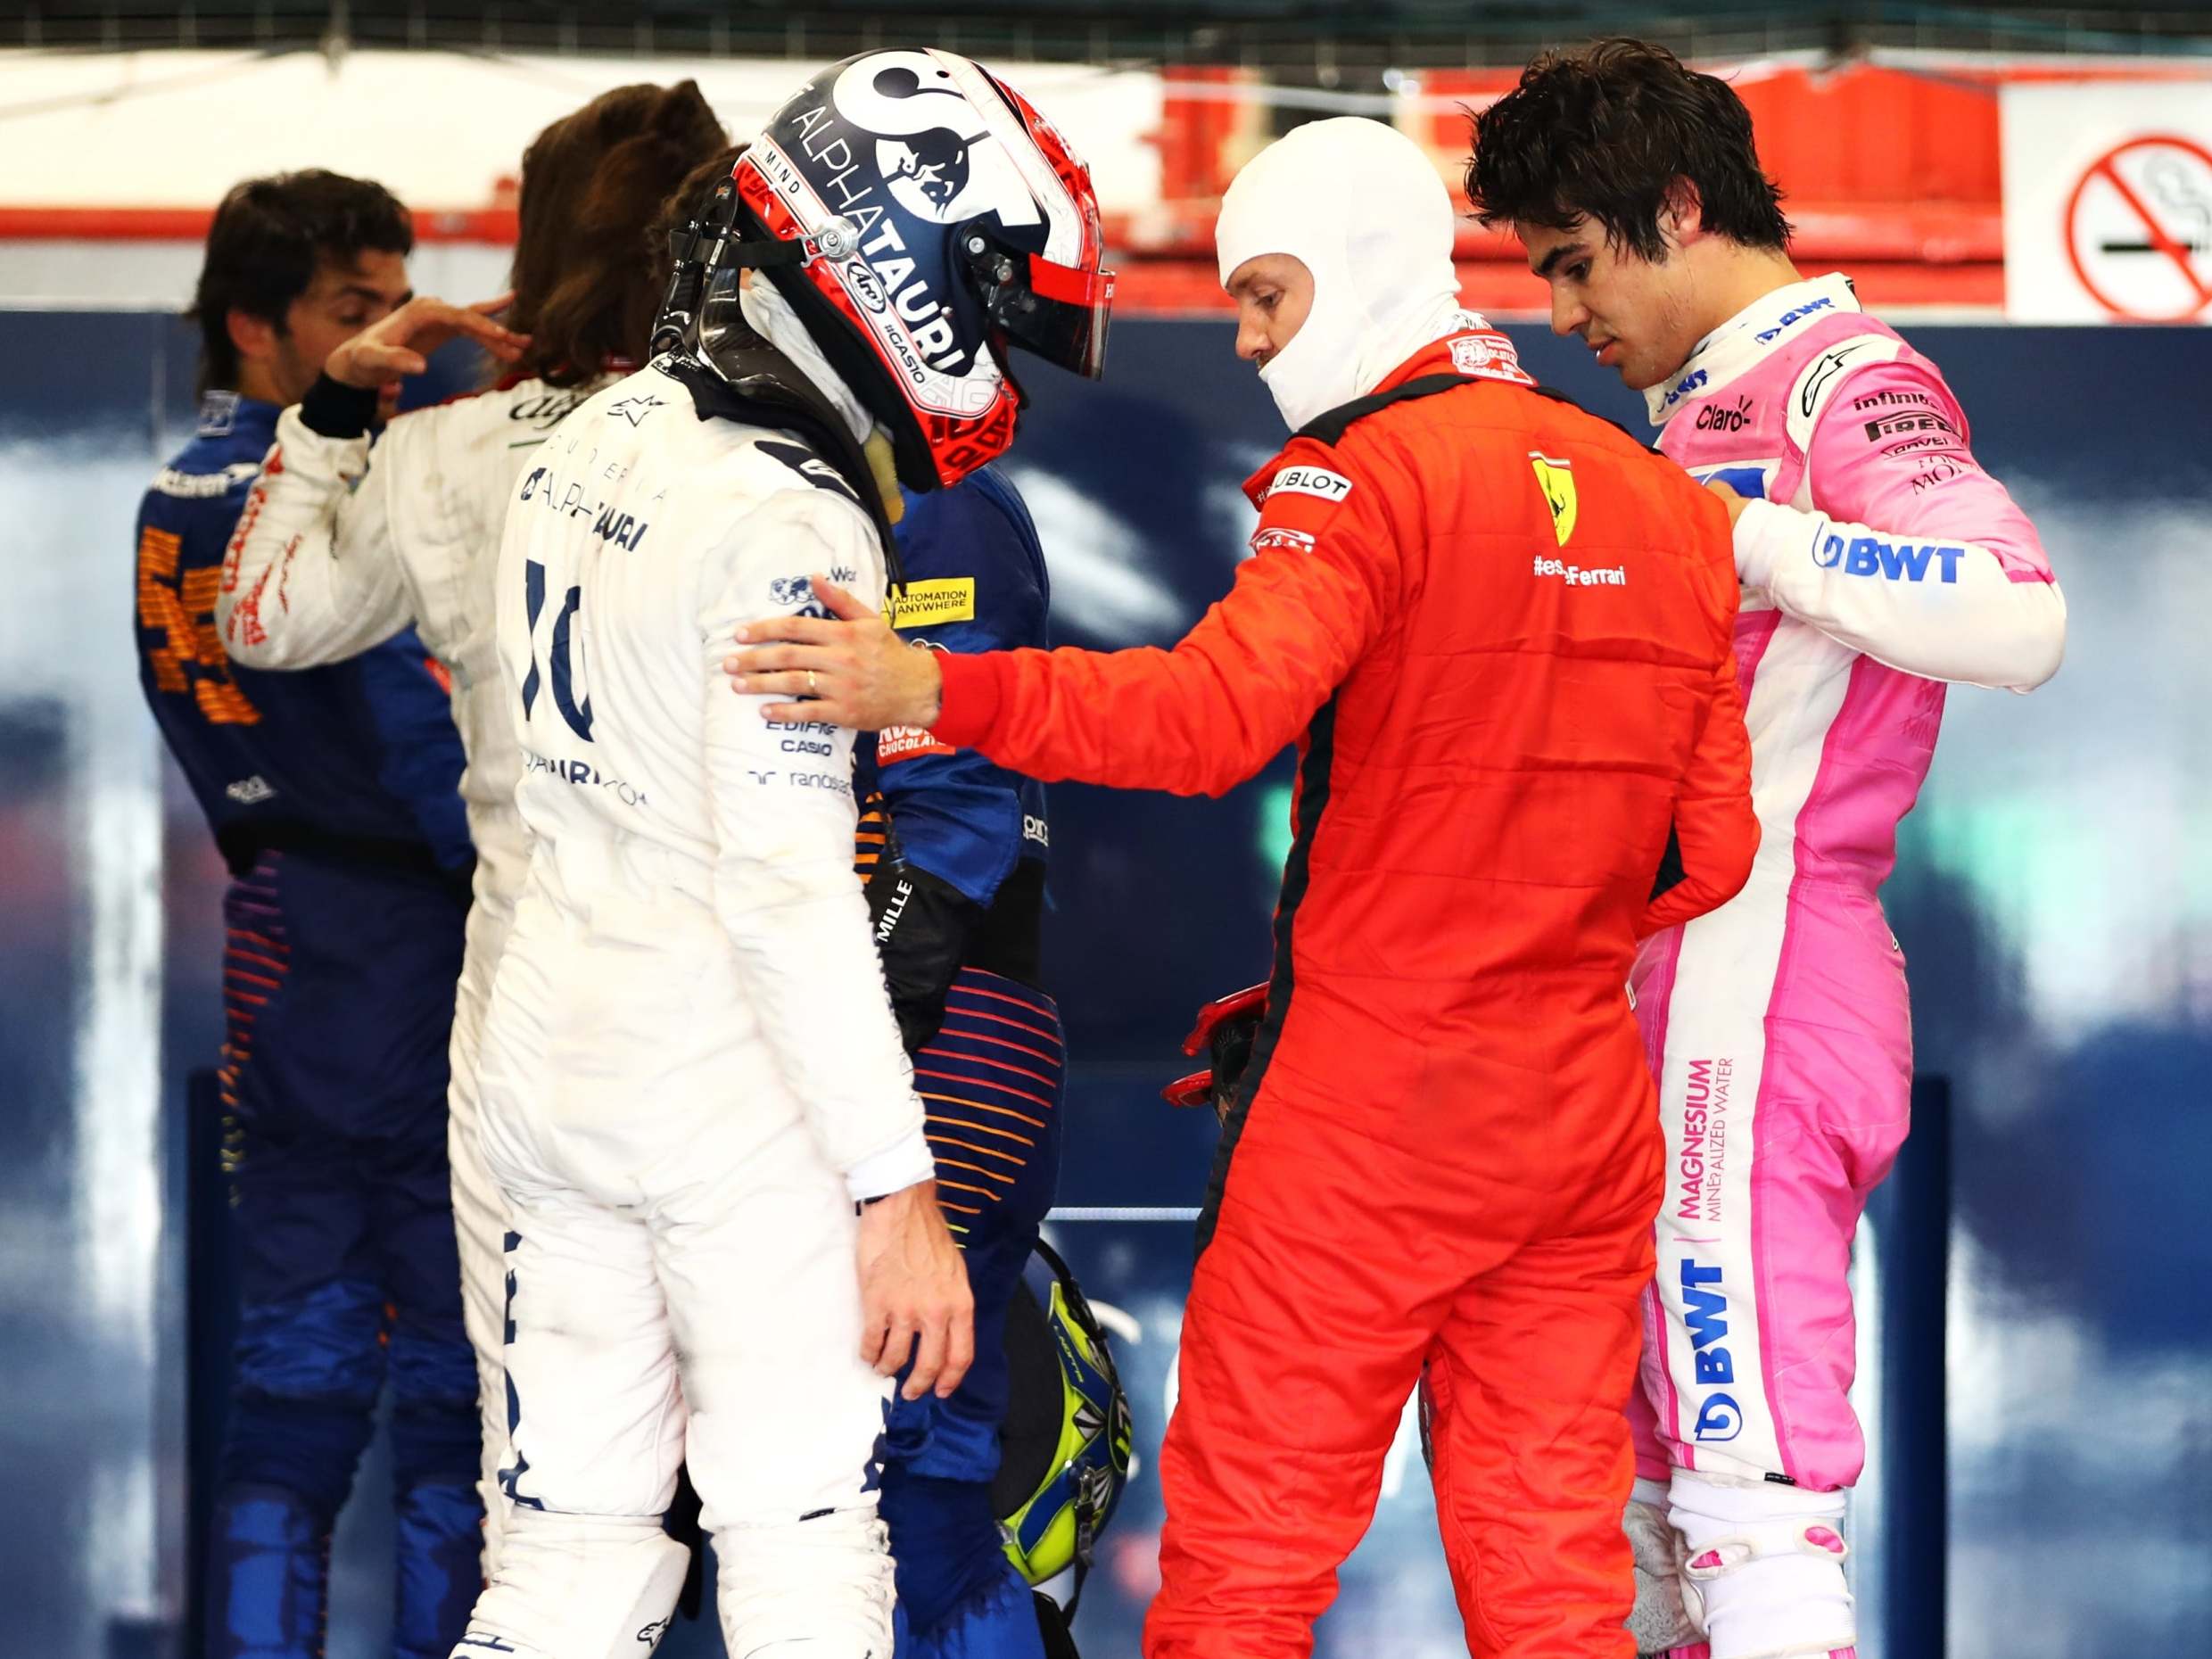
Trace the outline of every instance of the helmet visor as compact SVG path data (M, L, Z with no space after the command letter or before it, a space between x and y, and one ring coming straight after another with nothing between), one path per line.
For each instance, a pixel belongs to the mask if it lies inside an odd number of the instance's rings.
M983 221L971 221L958 231L960 249L989 323L1012 343L1065 369L1094 379L1102 377L1116 279L1113 271L1070 267L1011 246Z

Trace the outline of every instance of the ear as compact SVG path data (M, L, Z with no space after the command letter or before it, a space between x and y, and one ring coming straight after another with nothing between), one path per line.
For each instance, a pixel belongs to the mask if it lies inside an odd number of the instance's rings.
M276 357L281 333L276 325L234 306L226 314L226 330L242 361L262 362Z
M1686 177L1680 177L1671 184L1666 193L1659 217L1660 229L1670 245L1687 248L1705 235L1702 220L1702 199L1696 184Z

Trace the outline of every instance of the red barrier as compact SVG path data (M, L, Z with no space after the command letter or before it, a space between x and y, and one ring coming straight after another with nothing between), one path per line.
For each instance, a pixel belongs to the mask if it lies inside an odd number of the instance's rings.
M1869 299L1893 306L2001 307L2003 299L2002 211L1996 87L2005 78L2043 78L2040 72L1987 64L1933 74L1855 62L1835 70L1751 64L1727 70L1753 114L1763 165L1785 185L1800 268L1850 270ZM1160 131L1161 201L1136 213L1110 218L1105 229L1120 267L1124 308L1151 312L1216 309L1223 305L1211 260L1213 224L1221 192L1242 161L1267 139L1270 119L1252 70L1184 66L1167 70ZM205 234L211 209L0 207L0 240L199 241ZM1459 103L1482 104L1511 87L1516 70L1424 73L1415 128L1449 178L1465 159L1469 130ZM1470 302L1504 313L1542 312L1547 302L1511 236L1467 225L1457 243ZM417 209L417 233L422 242L511 245L516 224L510 197L483 209Z

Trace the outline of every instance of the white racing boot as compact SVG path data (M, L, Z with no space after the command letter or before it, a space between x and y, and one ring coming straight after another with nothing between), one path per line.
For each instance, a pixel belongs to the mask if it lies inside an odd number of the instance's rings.
M1684 1572L1688 1553L1682 1537L1667 1517L1668 1487L1662 1482L1637 1479L1623 1516L1623 1527L1634 1554L1635 1601L1627 1624L1640 1655L1665 1655L1702 1639L1704 1630L1693 1618L1686 1604Z
M727 1526L715 1533L719 1607L729 1659L893 1659L895 1581L887 1529L872 1507L828 1511L793 1524Z
M466 1632L450 1653L453 1659L646 1659L664 1635L689 1565L689 1550L664 1533L659 1517L573 1515L516 1506L509 1510L498 1574L478 1599Z
M1689 1609L1705 1628L1713 1659L1850 1659L1856 1647L1855 1619L1842 1565L1847 1552L1840 1532L1845 1494L1813 1492L1774 1483L1738 1482L1677 1470L1670 1489L1671 1519L1684 1539Z

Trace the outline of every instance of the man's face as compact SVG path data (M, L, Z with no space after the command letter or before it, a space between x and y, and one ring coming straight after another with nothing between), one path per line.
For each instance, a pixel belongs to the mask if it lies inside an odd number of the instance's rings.
M1655 262L1608 243L1601 227L1584 219L1564 230L1523 223L1515 224L1532 269L1550 289L1552 328L1556 334L1580 336L1597 354L1600 364L1616 369L1628 387L1641 390L1663 381L1680 367L1703 335L1692 303L1693 274L1669 236L1671 256Z
M338 344L387 316L410 297L404 254L372 250L362 252L352 263L325 260L307 289L287 310L285 330L273 335L267 366L285 402L297 402L318 378L326 358Z
M1265 254L1245 260L1233 271L1224 287L1237 307L1236 356L1260 369L1289 345L1311 312L1315 283L1304 261L1287 254Z

